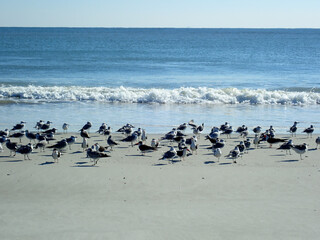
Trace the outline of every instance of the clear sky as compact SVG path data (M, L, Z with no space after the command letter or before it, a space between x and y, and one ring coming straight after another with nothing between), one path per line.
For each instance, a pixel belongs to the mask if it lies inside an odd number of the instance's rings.
M0 26L53 27L179 27L222 28L320 28L320 0L201 0L108 0L0 0Z

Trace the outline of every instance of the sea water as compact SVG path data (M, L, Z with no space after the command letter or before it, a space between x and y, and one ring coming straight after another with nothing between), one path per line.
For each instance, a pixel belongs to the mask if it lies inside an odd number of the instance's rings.
M225 122L229 122L235 128L244 124L250 127L259 125L266 129L272 124L279 133L285 133L295 121L299 121L301 130L313 124L317 130L320 124L320 29L173 29L77 28L0 28L0 129L9 128L22 120L27 122L27 128L32 129L38 120L51 120L56 128L60 129L64 121L70 124L71 131L79 130L87 121L91 121L97 130L103 121L115 129L127 123L144 128L150 133L162 133L168 131L173 127L193 119L197 124L205 123L206 131Z

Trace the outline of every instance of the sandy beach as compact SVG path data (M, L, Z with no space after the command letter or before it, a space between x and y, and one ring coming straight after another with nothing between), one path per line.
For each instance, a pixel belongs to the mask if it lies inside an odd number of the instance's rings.
M4 150L0 155L0 191L1 195L0 214L0 239L8 240L17 239L185 239L319 239L320 231L320 193L319 189L320 175L320 150L316 150L315 136L309 138L304 134L293 138L293 144L308 143L309 149L301 161L299 155L292 151L292 155L286 155L285 151L275 149L281 144L275 144L271 149L265 141L257 150L253 145L249 152L238 159L236 164L230 159L223 157L243 139L234 134L231 139L226 139L226 146L222 149L223 155L219 162L208 148L211 144L204 140L204 134L198 141L199 147L197 152L182 161L177 158L171 163L166 160L159 160L164 152L169 150L169 142L163 141L157 151L142 156L137 146L132 147L127 143L121 143L110 152L111 157L102 159L94 166L81 147L82 140L78 133L74 133L78 138L76 143L62 155L58 163L53 163L51 148L41 152L37 148L30 156L31 160L27 160L19 153L14 157L9 157L9 150L3 145ZM107 146L106 137L91 133L90 146L95 143ZM58 140L69 137L73 133L61 134L54 136ZM148 135L147 144L154 138L159 138L163 135ZM124 137L120 134L115 134L113 139L118 140ZM26 144L30 141L24 137L21 143ZM290 135L277 135L277 137L290 137Z

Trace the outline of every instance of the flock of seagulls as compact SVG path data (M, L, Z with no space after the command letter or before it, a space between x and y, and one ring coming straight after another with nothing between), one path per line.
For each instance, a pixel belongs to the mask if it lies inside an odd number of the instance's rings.
M78 137L82 138L81 148L92 161L94 166L98 163L99 159L104 158L111 157L110 153L122 142L129 143L131 147L137 146L142 155L156 151L160 149L160 143L165 143L170 147L168 151L164 152L159 160L166 160L170 163L175 162L177 157L182 162L189 156L198 154L198 142L204 129L204 123L198 125L192 120L187 123L181 124L167 133L159 139L152 139L149 146L147 143L147 137L145 129L139 128L136 131L133 125L127 124L115 131L124 135L123 139L113 140L111 127L103 122L96 132L97 133L106 137L107 146L103 147L96 143L90 147L87 140L90 139L90 130L92 127L92 122L87 122L79 131L79 137L73 135L58 142L55 138L57 128L51 128L52 121L38 121L35 126L36 131L32 132L28 130L24 130L26 122L22 121L14 126L11 130L6 129L0 132L0 152L3 151L2 143L7 147L12 157L19 153L24 155L24 160L30 160L29 156L34 150L39 148L41 153L47 148L52 150L52 157L54 162L58 162L64 151L72 149L72 145L76 143ZM231 125L227 121L219 127L212 127L209 133L204 136L206 141L210 142L211 146L206 148L212 151L213 156L219 161L221 157L232 159L233 163L237 163L237 159L242 157L250 149L259 148L262 141L268 143L270 148L275 144L281 144L277 149L286 151L286 154L291 154L291 150L300 155L300 159L308 150L308 146L306 143L300 144L293 144L293 139L283 138L277 138L273 127L272 126L264 131L258 126L252 129L254 136L253 140L248 139L249 131L247 126L243 125L239 127L234 131ZM227 154L223 156L223 150L226 140L230 138L233 133L237 133L243 140L238 144ZM289 129L292 138L296 135L298 122L295 122ZM303 130L311 139L314 131L313 125ZM67 133L70 125L65 122L62 126L63 133ZM21 141L24 136L29 140L28 144L22 146ZM317 150L320 143L320 136L315 139ZM189 127L193 134L188 137L185 133ZM19 139L19 143L11 141L13 138ZM252 143L255 148L250 148ZM55 141L54 145L49 142ZM226 135L226 139L221 138Z

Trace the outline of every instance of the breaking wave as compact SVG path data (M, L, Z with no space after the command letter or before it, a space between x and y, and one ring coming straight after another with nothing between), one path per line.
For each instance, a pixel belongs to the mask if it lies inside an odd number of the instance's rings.
M81 101L104 102L135 103L159 103L164 104L168 103L181 104L267 104L298 105L313 105L320 104L320 93L316 91L296 91L276 90L254 89L248 89L226 88L222 89L202 87L197 88L187 87L182 87L174 89L162 89L152 88L148 89L140 88L132 88L120 87L116 88L98 87L88 87L70 86L72 87L56 86L44 87L31 85L27 86L14 86L2 85L0 89L0 102L50 102Z

